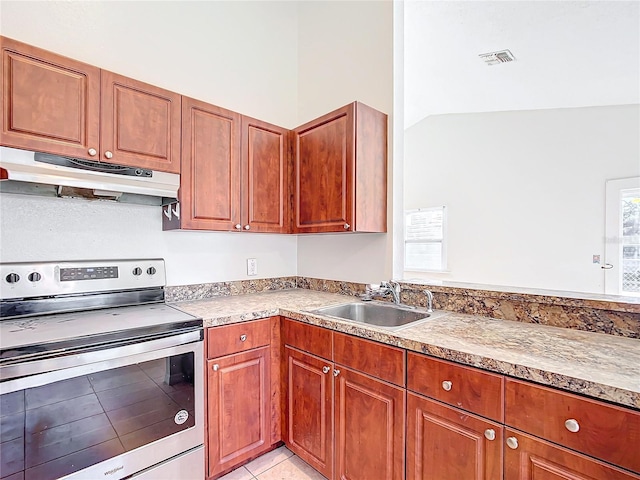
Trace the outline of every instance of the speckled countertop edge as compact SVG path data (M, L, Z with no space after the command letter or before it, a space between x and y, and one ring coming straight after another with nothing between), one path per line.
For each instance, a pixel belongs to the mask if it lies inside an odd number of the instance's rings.
M176 303L172 305L186 312L203 318L205 327L218 326L280 315L310 324L396 346L451 361L573 392L640 410L640 342L636 340L595 333L531 324L526 324L450 312L421 324L394 331L351 322L309 312L325 306L356 301L355 297L304 290L282 291Z

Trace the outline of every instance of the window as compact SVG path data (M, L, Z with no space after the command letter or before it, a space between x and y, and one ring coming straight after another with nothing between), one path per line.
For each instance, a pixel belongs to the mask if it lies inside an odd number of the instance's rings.
M607 197L606 240L605 293L640 296L640 177L626 179L607 181L606 187Z
M444 205L443 207L424 208L405 211L405 229L404 233L405 247L405 256L404 265L406 271L442 271L446 269L446 246L445 242L446 212Z

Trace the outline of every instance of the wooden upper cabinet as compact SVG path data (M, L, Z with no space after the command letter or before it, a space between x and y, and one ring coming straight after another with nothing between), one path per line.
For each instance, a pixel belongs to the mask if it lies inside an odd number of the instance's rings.
M2 113L1 144L5 146L89 159L97 159L99 149L100 69L5 37L0 37L2 56L2 94L0 98Z
M286 233L290 231L289 185L290 181L289 148L289 130L246 116L242 116L242 204L241 209L243 229L257 232Z
M290 230L289 211L289 130L193 99L183 96L182 113L182 164L180 198L183 209L179 228L228 231L248 231L278 233L286 233Z
M181 214L180 228L230 231L240 222L240 157L241 123L239 114L228 110L183 96L182 109L182 162L180 188Z
M294 233L304 233L352 231L357 232L386 232L387 191L387 116L359 102L355 102L308 123L294 130L294 183L295 187L294 204Z
M97 68L93 66L0 36L2 55L2 145L60 155L176 173L180 172L180 153L181 95Z
M354 191L349 185L353 180L354 131L354 105L349 105L302 126L294 130L295 172L295 232L329 232L346 230L354 222L350 196Z
M101 161L133 166L176 173L180 172L181 95L136 80L103 70L101 84Z

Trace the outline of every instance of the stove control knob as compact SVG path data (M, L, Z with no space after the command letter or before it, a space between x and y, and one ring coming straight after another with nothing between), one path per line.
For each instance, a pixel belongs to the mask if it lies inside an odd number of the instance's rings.
M147 274L150 275L154 275L156 272L157 271L155 267L149 267L147 270Z
M9 273L5 278L6 281L11 284L17 283L20 279L20 276L16 273Z
M142 269L139 267L135 267L132 272L134 276L140 276L142 273Z
M28 275L28 280L32 282L37 282L41 280L42 276L37 272L33 272Z

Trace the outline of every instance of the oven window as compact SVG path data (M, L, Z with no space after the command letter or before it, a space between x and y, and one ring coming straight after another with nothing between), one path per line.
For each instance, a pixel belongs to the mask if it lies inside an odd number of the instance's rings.
M61 477L194 426L194 353L183 354L113 369L2 395L0 399L0 479L48 480Z

